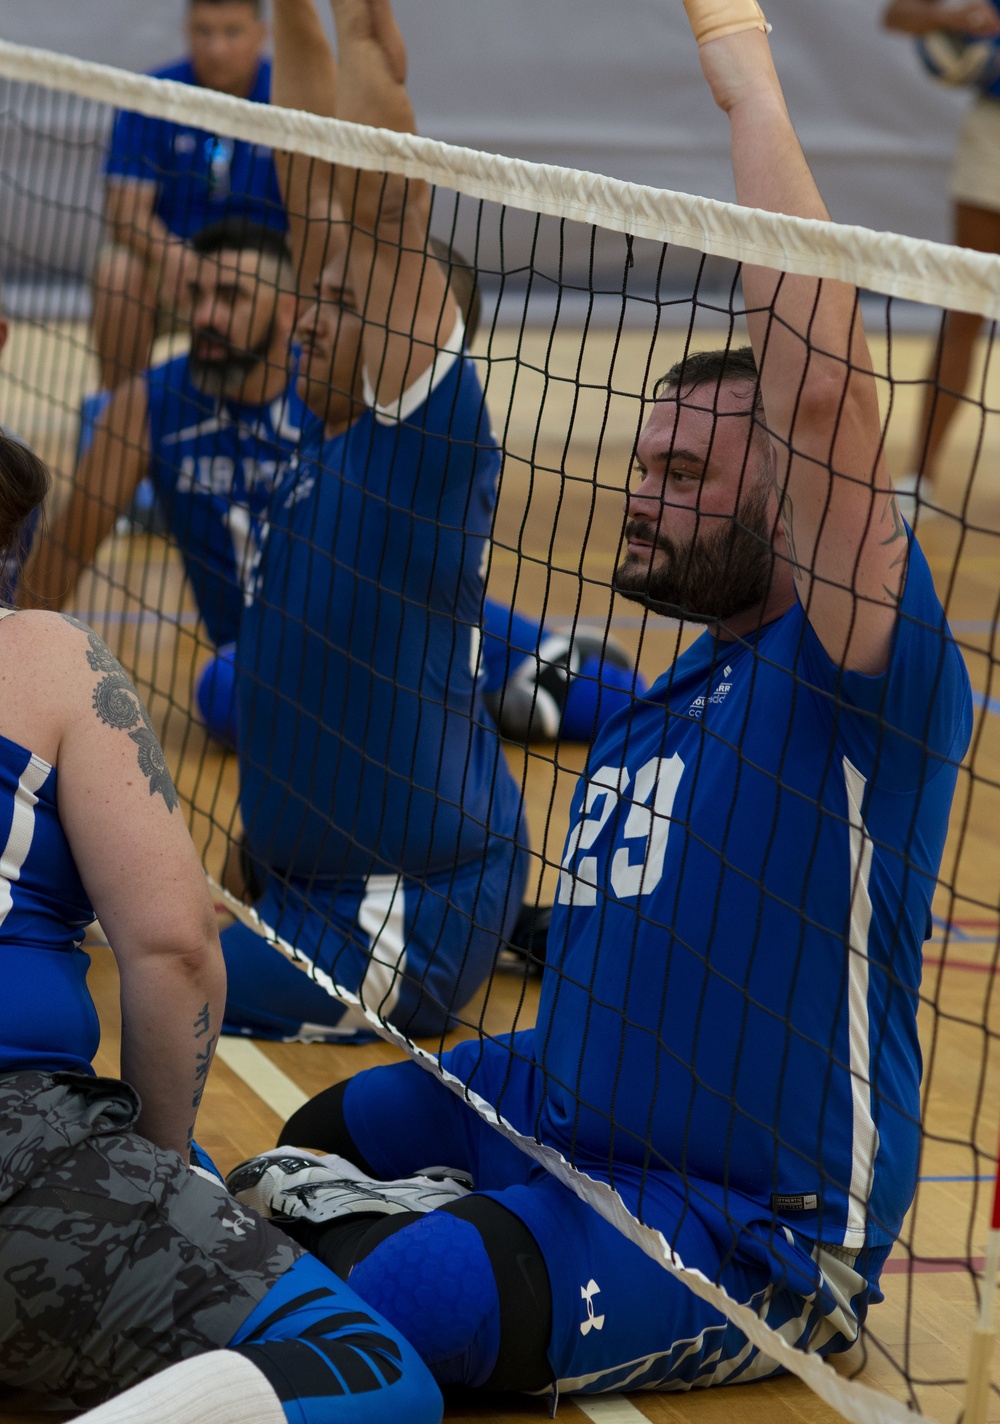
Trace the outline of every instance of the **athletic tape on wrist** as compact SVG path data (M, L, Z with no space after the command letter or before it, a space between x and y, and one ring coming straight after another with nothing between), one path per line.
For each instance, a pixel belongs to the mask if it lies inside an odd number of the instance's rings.
M765 34L770 33L771 28L756 0L684 0L684 4L694 36L699 46L713 40L732 34L755 29Z

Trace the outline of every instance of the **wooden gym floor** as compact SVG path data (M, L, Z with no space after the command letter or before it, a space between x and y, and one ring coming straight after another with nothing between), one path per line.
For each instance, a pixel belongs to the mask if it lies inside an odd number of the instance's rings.
M1000 417L967 409L958 421L937 498L944 512L917 530L968 661L978 704L974 747L960 781L926 958L921 1022L925 1051L925 1147L918 1198L882 1281L887 1300L870 1315L867 1348L837 1363L880 1390L908 1400L906 1374L922 1412L949 1423L960 1413L1000 1120L1000 1006L994 993L1000 916L1000 695L994 686L1000 558ZM609 616L608 580L615 561L630 453L650 349L642 334L625 335L611 364L611 333L526 333L514 364L515 334L499 331L491 348L487 395L507 452L490 578L490 592L558 625L578 615L599 633ZM104 548L95 577L82 581L73 604L117 648L150 703L183 794L193 802L192 830L213 875L220 874L234 820L234 767L187 717L192 675L207 656L175 556L159 539L114 539ZM199 1137L224 1169L273 1144L281 1123L307 1096L357 1070L398 1056L389 1046L277 1045L226 1040L220 1048L199 1119ZM79 395L93 378L83 329L14 323L0 367L0 422L24 435L61 473L54 497L59 498L72 452ZM672 1424L681 1418L700 1424L829 1424L836 1416L795 1378L737 1388L560 1402L560 1417L614 1424ZM514 775L523 778L541 899L551 901L572 786L585 760L585 747L507 748ZM893 472L903 471L929 337L899 336L892 345L893 395L886 434ZM611 609L610 632L634 652L647 679L657 676L689 638L663 619L644 625L635 606L617 601ZM538 987L500 974L467 1013L490 1029L531 1025ZM95 940L91 981L105 1029L97 1068L115 1073L118 1047L116 973L109 951ZM543 1401L465 1394L449 1398L446 1416L451 1421L545 1418ZM663 370L681 351L682 334L666 331L659 338L652 369ZM986 406L1000 412L1000 377L989 374ZM877 370L888 369L884 343L873 341ZM1000 1422L1000 1399L994 1394L989 1418ZM583 399L575 402L577 369L584 384ZM702 332L698 344L714 344L714 333Z

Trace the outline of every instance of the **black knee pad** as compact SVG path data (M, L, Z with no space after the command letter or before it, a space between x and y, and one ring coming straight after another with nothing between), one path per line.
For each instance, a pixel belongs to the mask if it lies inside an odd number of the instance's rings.
M347 1079L319 1093L291 1116L282 1128L276 1145L308 1148L342 1156L370 1176L377 1175L354 1143L346 1123L343 1106L344 1096L351 1079Z
M481 1236L494 1273L500 1306L500 1346L496 1365L484 1388L500 1391L536 1392L544 1390L554 1382L547 1355L552 1326L552 1303L550 1282L544 1258L535 1238L520 1219L490 1196L472 1193L440 1209L471 1223Z

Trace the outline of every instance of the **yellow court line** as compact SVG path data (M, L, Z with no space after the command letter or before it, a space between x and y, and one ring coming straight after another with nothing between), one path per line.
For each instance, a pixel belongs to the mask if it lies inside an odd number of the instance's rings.
M570 1399L574 1406L589 1418L593 1424L636 1424L640 1419L647 1424L646 1417L626 1398L620 1395L598 1396L572 1395Z

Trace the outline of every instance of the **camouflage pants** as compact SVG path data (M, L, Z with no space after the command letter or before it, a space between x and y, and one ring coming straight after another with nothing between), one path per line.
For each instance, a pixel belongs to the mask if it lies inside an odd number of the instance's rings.
M24 1072L0 1075L0 1407L65 1404L86 1409L178 1360L225 1346L274 1283L303 1252L276 1228L237 1203L221 1188L190 1172L175 1153L160 1150L131 1130L138 1113L136 1094L122 1082L67 1073Z

